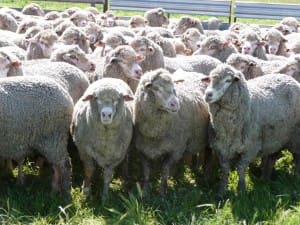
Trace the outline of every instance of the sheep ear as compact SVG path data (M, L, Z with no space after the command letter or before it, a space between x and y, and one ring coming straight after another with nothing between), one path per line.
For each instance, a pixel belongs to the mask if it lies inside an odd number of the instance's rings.
M149 46L148 49L152 54L154 52L154 48L151 46Z
M230 43L231 42L227 41L223 43L223 46L226 47L230 45Z
M17 60L11 62L11 66L16 67L18 67L22 65L22 62Z
M135 99L131 96L127 94L125 95L123 95L124 102L125 101L131 101Z
M81 100L84 101L90 101L95 98L94 97L94 96L90 94L86 96Z
M120 62L122 60L118 57L114 56L112 57L111 57L109 62L112 63Z
M201 81L206 83L210 83L211 80L209 76L204 76L206 77L201 78Z

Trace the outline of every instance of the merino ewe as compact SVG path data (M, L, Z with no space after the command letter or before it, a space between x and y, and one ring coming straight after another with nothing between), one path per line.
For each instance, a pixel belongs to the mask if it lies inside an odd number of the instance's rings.
M135 15L131 17L129 21L129 27L132 28L136 28L145 27L148 22L143 16L137 15Z
M75 13L71 15L70 20L75 26L80 27L85 27L87 25L88 21L88 16L87 12L83 11L79 11L75 12Z
M76 27L68 27L62 34L58 41L60 41L67 45L77 44L84 52L88 54L91 50L89 46L90 46L88 39L87 41L88 37L86 35L80 28Z
M63 61L75 66L85 72L91 72L95 71L96 66L92 61L88 59L85 53L76 45L62 45L52 52L50 59L50 60L54 62L57 61Z
M6 51L1 48L0 49L0 78L4 77L15 76L22 76L23 74L23 72L21 68L20 68L22 63L21 62L16 56L9 51Z
M280 22L280 24L287 25L291 30L293 32L297 33L298 31L299 25L300 27L298 20L294 17L287 17L283 18Z
M206 55L194 55L192 56L182 56L174 58L170 58L166 57L164 58L165 64L165 69L172 73L179 69L181 69L188 72L196 72L200 73L207 74L218 65L222 63L217 59L213 57Z
M286 62L276 71L275 72L283 73L291 76L297 80L299 83L300 81L300 54L295 54L297 55L290 56Z
M267 51L267 53L275 55L278 55L287 56L287 48L285 44L287 41L287 40L283 34L279 31L277 29L271 28L265 34L263 40L266 41Z
M242 53L245 54L249 54L255 57L265 60L267 60L267 58L266 53L264 48L265 42L263 42L259 35L252 29L248 28L249 29L246 29L240 34L241 44Z
M197 75L193 77L194 81L185 82L176 85L176 82L182 82L182 80L176 81L172 81L172 75L167 71L163 69L159 69L149 72L143 75L139 83L135 96L135 101L134 108L135 118L134 122L135 126L135 136L134 143L136 148L142 155L142 160L144 172L145 187L149 181L150 171L150 160L159 160L163 158L162 165L160 193L163 195L166 191L167 185L167 180L170 174L170 169L182 156L184 152L196 153L205 150L207 144L208 108L203 99L203 93L200 89L201 87L200 83L201 77Z
M0 11L0 29L4 30L8 30L13 32L17 32L16 31L18 27L17 21L16 21L14 17L7 13L3 12Z
M102 41L104 36L103 37L103 32L101 27L95 23L93 22L87 22L89 23L85 26L84 31L89 40L90 46L93 50L94 49L96 44L101 42Z
M235 53L230 56L229 57L226 62L227 64L232 66L236 69L242 72L247 80L267 74L269 74L274 72L285 62L281 60L279 60L265 61L252 56L239 53Z
M33 38L29 40L29 44L26 52L26 56L27 60L37 59L46 58L50 58L54 45L57 41L58 37L54 31L50 29L45 29L47 30L43 30L36 34Z
M35 3L31 3L31 4L25 6L22 10L22 12L24 15L28 15L41 16L41 17L45 15L45 13L41 7L40 5L39 7L39 5Z
M147 24L152 27L160 27L164 25L168 26L167 25L169 24L169 20L165 15L165 10L161 8L153 8L155 9L151 9L145 12L144 16L145 18L148 22Z
M188 28L194 28L198 29L201 34L204 34L204 30L200 20L196 18L194 18L190 16L182 16L179 20L174 30L174 34L176 35L180 35L184 33Z
M183 42L188 49L191 49L192 52L195 52L198 48L197 44L203 40L204 39L204 35L201 34L198 29L194 28L189 28L183 33L181 38Z
M144 57L144 60L140 62L140 64L143 70L143 72L145 72L153 70L160 68L164 68L165 64L164 63L164 59L163 52L160 46L153 42L153 41L146 37L136 37L131 41L130 46L132 46L135 51L140 55Z
M73 102L69 94L63 88L50 78L40 77L26 77L23 76L0 79L0 94L2 103L0 108L1 116L1 145L0 157L14 160L18 162L20 170L26 156L38 153L45 157L49 163L53 165L54 172L52 184L54 190L62 191L66 195L70 195L71 183L71 163L67 149L69 133L69 128L71 123L73 108ZM22 170L18 173L22 176Z
M103 191L102 202L108 194L109 185L112 179L115 167L119 165L126 155L132 138L133 130L133 105L129 101L133 100L133 94L128 85L123 80L112 78L104 78L91 84L82 97L75 106L73 116L71 128L71 133L78 150L80 158L84 166L84 181L82 187L85 194L90 194L92 176L95 170L95 161L103 170Z
M130 87L133 92L135 92L137 85L139 80L143 74L142 69L137 62L144 60L142 56L137 54L132 47L123 45L118 47L109 53L106 59L105 63L103 67L103 77L107 77L118 78L126 82Z
M49 59L42 59L40 60L32 60L23 62L23 70L25 76L39 76L48 77L53 79L63 87L70 94L75 104L83 94L89 85L89 82L87 77L81 70L70 64L65 62L50 62Z
M253 162L258 155L266 156L279 151L285 147L295 154L297 172L300 172L299 155L300 143L299 139L300 125L300 85L292 78L286 75L278 74L270 74L246 81L242 73L227 65L220 65L210 73L209 77L202 79L210 83L205 92L205 100L209 105L210 120L209 141L211 147L218 154L222 172L220 195L226 191L230 167L230 163L238 156L238 174L239 176L238 189L241 190L245 188L245 174L249 163Z
M160 46L163 52L163 55L169 57L176 57L176 52L175 47L172 41L172 39L168 38L166 38L162 37L159 33L154 31L147 34L147 38L148 38L153 41Z
M221 36L215 35L205 38L200 44L200 48L192 54L196 55L200 54L201 55L208 55L218 59L222 62L226 62L227 58L233 53L237 53L238 52L234 45Z

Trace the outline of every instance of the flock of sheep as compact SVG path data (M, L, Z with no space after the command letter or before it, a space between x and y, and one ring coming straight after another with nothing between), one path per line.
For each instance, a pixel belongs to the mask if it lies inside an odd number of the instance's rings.
M70 195L72 168L67 146L70 133L84 167L83 193L90 195L92 179L96 166L103 168L103 200L107 194L114 170L122 162L128 162L128 154L139 155L143 170L143 188L148 186L152 161L161 161L161 180L160 193L165 194L168 180L174 165L186 155L191 154L197 157L204 157L203 168L207 177L212 171L213 155L217 156L222 173L221 178L220 195L226 191L230 166L234 158L237 163L239 179L238 188L244 190L246 169L257 157L262 157L262 174L266 177L270 176L278 153L285 148L291 151L295 160L296 173L300 173L300 35L298 21L292 17L282 19L280 23L270 28L262 28L258 26L235 23L227 30L222 31L218 29L221 22L216 18L208 19L208 29L204 30L200 20L189 16L184 16L177 20L169 20L161 8L149 10L142 16L133 16L128 20L121 20L110 11L99 13L96 8L91 7L84 10L74 7L61 12L52 11L45 14L41 7L31 3L20 12L9 8L0 8L0 134L0 157L18 163L18 182L22 184L25 180L22 168L25 157L39 155L45 158L54 168L52 187L66 195Z

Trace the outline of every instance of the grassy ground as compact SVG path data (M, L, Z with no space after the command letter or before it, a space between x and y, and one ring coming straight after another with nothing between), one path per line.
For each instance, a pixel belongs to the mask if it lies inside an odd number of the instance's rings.
M248 184L246 191L242 193L237 193L237 175L236 171L231 172L230 177L228 195L223 200L219 200L216 194L218 187L218 179L214 178L208 182L204 181L201 176L191 172L187 167L183 168L181 173L177 177L169 180L169 192L163 199L158 194L158 176L152 178L150 191L145 196L141 192L138 182L134 182L129 192L125 192L121 182L117 175L110 187L110 196L105 205L103 206L100 199L101 175L97 174L97 181L93 187L96 192L91 199L86 199L80 191L80 185L82 181L82 170L76 161L74 165L73 172L72 199L66 200L57 194L51 192L50 183L50 171L46 171L46 176L39 176L39 170L28 161L25 166L26 184L23 188L15 184L15 177L1 178L0 195L0 224L28 224L35 225L58 224L65 225L82 224L92 224L150 225L154 224L171 225L198 225L202 224L215 225L237 224L244 225L300 225L300 178L294 174L291 154L285 152L282 158L277 162L276 169L271 181L262 180L252 174L259 174L257 169L254 165L247 177ZM72 6L87 7L87 4L77 4L57 3L44 5L39 2L44 8L62 10ZM21 7L33 1L20 0L1 0L0 6ZM118 15L132 15L136 12L128 12L118 11ZM289 3L298 3L299 0L290 0ZM265 25L268 21L257 21ZM132 173L137 173L140 169L135 169ZM252 23L248 20L245 22ZM205 19L208 17L200 17Z

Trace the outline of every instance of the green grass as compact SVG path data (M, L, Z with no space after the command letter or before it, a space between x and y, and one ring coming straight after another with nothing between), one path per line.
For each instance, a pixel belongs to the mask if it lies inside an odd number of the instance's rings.
M129 192L125 192L117 174L110 187L110 195L106 203L102 206L100 197L101 176L97 174L92 198L86 199L79 189L82 179L82 170L75 161L72 194L72 198L68 200L63 199L60 195L51 192L50 183L50 176L38 176L38 170L32 164L27 162L25 167L26 177L26 185L22 187L15 185L15 177L1 178L0 197L0 224L21 224L42 225L51 224L72 225L76 224L107 225L113 224L130 225L136 224L141 225L196 225L205 224L210 225L237 224L258 225L262 224L279 225L300 225L300 219L300 178L293 173L292 158L286 151L284 155L277 163L275 172L271 181L262 180L255 176L257 169L254 165L247 177L247 189L241 193L237 193L237 171L232 171L230 175L228 195L222 201L217 198L218 180L213 178L209 183L204 181L201 176L197 176L186 167L182 168L183 174L177 174L176 179L172 178L168 181L170 187L166 196L162 199L158 193L159 182L157 176L152 178L150 190L147 194L143 194L137 181L131 188Z

